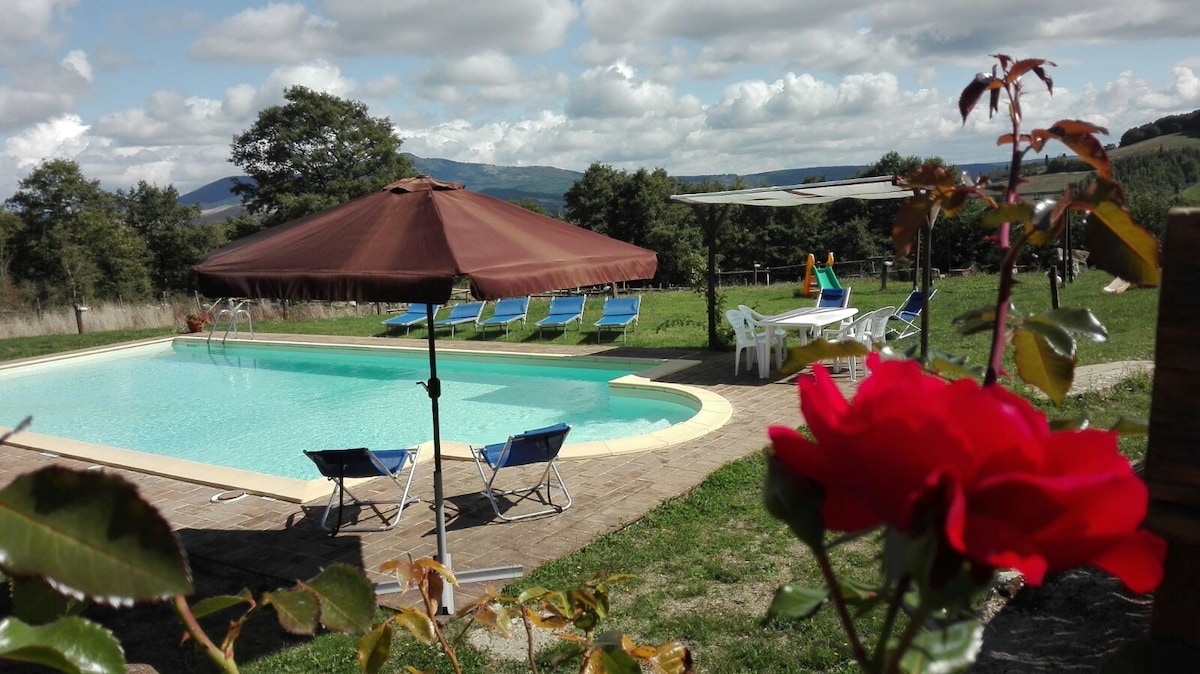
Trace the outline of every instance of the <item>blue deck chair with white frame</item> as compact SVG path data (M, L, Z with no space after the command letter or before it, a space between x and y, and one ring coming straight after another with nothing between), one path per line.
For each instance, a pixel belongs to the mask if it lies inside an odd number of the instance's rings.
M539 338L543 327L561 327L565 335L567 327L573 322L577 322L581 326L585 308L586 295L569 295L565 296L556 296L551 298L548 315L535 323L539 330Z
M913 289L903 304L889 319L889 323L894 323L899 327L895 328L896 334L890 335L890 339L900 339L921 333L921 328L918 321L927 302L923 291L919 289ZM930 290L928 297L929 300L936 294L937 288Z
M618 298L612 297L606 298L603 306L601 318L593 324L597 329L597 337L599 343L601 332L605 329L622 329L622 340L626 339L629 326L638 322L640 310L640 296Z
M822 288L819 295L815 306L819 308L845 308L849 307L849 301L852 288L846 287L839 288Z
M420 324L427 320L427 303L409 303L405 312L389 318L380 322L386 326L385 331L390 330L391 327L404 327L407 335L412 326ZM435 316L442 307L438 303L433 305L433 312Z
M555 425L527 431L509 437L506 441L479 447L471 446L470 450L484 485L483 493L489 500L497 516L507 522L563 512L572 505L572 499L555 463L571 427L563 422ZM520 466L542 466L539 479L531 485L504 490L498 489L496 485L497 476L503 471L507 474L515 473ZM501 507L499 498L508 495L518 495L518 502L536 496L545 508L515 515L505 515ZM561 489L563 501L554 503L553 492Z
M526 324L530 296L521 297L499 299L495 304L492 316L479 321L477 326L485 335L487 327L494 325L503 327L507 336L510 324L519 320L522 325Z
M322 475L334 483L334 489L330 496L319 524L322 529L335 536L339 531L380 531L392 529L399 521L406 505L418 499L408 497L420 451L418 447L409 449L371 450L364 448L304 451L305 455L315 464ZM345 481L349 479L387 477L401 493L399 498L361 499L349 491ZM368 508L381 520L380 524L371 526L354 523L348 526L342 525L347 496L354 505ZM402 482L400 476L407 465L408 469L407 479ZM336 521L331 527L328 520L336 513ZM395 506L395 514L389 514L387 506Z
M454 335L455 327L467 323L473 323L477 329L486 301L463 302L453 306L449 315L445 318L435 320L434 325L435 330L440 327L450 327L452 338Z

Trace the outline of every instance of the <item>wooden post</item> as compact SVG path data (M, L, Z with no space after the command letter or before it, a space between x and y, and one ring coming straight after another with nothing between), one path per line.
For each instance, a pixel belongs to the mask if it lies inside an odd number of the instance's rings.
M1200 254L1200 209L1173 209L1170 213L1164 246L1163 275L1157 326L1154 382L1145 475L1151 493L1147 526L1167 540L1169 546L1164 579L1155 594L1151 624L1151 637L1166 650L1180 649L1200 655L1200 449L1200 395L1195 384L1200 378L1200 349L1196 348L1200 332L1200 312L1195 311L1197 295L1200 291L1200 266L1195 263Z

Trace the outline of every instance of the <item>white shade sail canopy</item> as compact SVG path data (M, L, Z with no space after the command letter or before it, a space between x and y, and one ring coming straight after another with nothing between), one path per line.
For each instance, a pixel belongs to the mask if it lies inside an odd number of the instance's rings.
M825 203L845 198L852 198L873 200L903 198L913 194L913 190L896 185L894 176L878 176L872 177L785 186L672 195L670 200L693 204L735 204L739 205L783 207Z

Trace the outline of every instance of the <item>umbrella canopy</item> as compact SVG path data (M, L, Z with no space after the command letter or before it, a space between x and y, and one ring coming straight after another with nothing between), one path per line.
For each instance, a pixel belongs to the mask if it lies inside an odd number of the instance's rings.
M376 192L319 213L279 225L229 244L195 267L200 291L209 296L330 300L426 302L428 326L434 323L432 306L448 301L456 277L468 275L476 299L498 299L573 287L651 278L657 269L655 252L541 215L490 196L466 190L463 185L421 177L397 181ZM435 524L439 562L452 569L446 538L438 400L441 390L437 369L434 330L428 330L430 377L424 384L431 400L434 465ZM452 584L443 585L442 610L454 611ZM479 580L507 577L515 574L489 569L477 574ZM459 573L459 582L469 582L469 576Z
M478 299L497 299L559 289L654 277L657 264L656 253L516 206L497 198L464 189L464 185L423 178L399 180L378 191L333 208L259 232L218 250L196 268L199 290L206 295L265 298L446 303L457 275L469 276L472 295Z

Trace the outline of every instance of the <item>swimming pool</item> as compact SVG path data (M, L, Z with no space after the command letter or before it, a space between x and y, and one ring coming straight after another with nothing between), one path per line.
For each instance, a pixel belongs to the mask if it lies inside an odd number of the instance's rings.
M9 425L32 413L34 432L107 447L115 447L298 480L312 479L315 470L300 450L360 446L379 448L412 446L432 439L429 397L417 383L428 378L428 355L424 350L242 341L223 345L196 339L177 339L141 346L106 350L98 354L0 369L0 420ZM702 406L695 395L649 385L633 373L661 364L651 360L546 357L439 351L441 431L453 457L457 443L493 443L519 431L562 421L572 425L570 444L588 446L654 435L694 418Z

